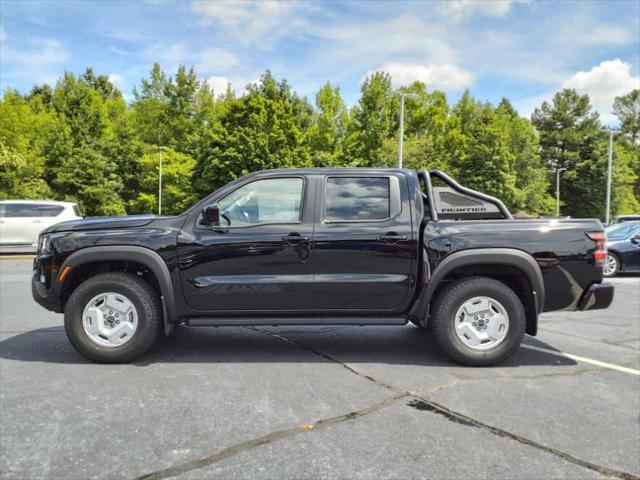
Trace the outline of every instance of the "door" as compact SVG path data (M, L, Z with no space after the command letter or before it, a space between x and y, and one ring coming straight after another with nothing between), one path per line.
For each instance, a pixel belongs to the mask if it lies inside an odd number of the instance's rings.
M217 201L221 216L220 227L201 226L196 219L192 235L185 234L185 228L179 240L179 260L185 296L189 305L197 310L216 312L285 312L306 310L310 301L309 296L313 286L310 264L312 255L311 246L313 231L313 195L308 180L302 176L251 179Z
M0 208L0 240L3 244L16 245L30 245L36 242L38 234L42 229L42 220L39 216L38 209L38 205L33 203L4 203Z
M355 175L346 173L342 175L331 175L324 177L317 195L319 205L314 236L314 258L313 267L316 290L314 300L316 308L329 311L402 311L406 306L415 282L413 270L416 266L418 252L413 230L410 204L406 177L402 173L385 174Z
M628 242L628 246L623 263L624 268L628 270L640 271L640 228L636 228L634 232L630 236Z

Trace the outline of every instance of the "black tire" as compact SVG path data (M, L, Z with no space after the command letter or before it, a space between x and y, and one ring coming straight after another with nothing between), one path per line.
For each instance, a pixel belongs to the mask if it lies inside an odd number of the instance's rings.
M66 303L64 320L66 333L72 345L80 354L94 361L106 363L121 363L130 362L136 359L146 352L156 341L160 333L162 322L162 312L158 294L146 281L132 274L121 272L110 272L91 277L79 285L74 291ZM85 306L93 297L105 292L113 292L126 296L134 305L138 315L138 323L137 328L131 339L123 345L107 347L100 345L92 340L87 334L82 324L82 317Z
M618 273L621 265L619 256L612 252L607 252L607 258L605 258L605 265L607 265L609 261L608 257L612 257L615 261L615 266L612 271L607 270L607 268L603 269L603 276L607 278L615 277Z
M433 305L431 320L433 333L438 344L447 355L455 361L462 364L476 366L487 366L499 363L512 355L518 350L524 335L526 326L526 319L524 307L515 292L506 285L494 279L486 277L469 277L455 282L440 293ZM465 302L476 296L484 296L497 300L504 308L509 318L509 324L506 336L503 341L492 348L487 350L477 350L464 344L455 332L456 312Z

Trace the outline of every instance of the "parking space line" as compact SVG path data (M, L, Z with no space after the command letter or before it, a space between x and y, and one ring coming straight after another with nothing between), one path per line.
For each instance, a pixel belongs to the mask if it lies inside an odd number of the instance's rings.
M522 348L528 349L568 358L579 362L588 363L593 365L618 371L634 375L640 376L640 370L613 364L568 353L543 348L530 345L524 345L523 343Z

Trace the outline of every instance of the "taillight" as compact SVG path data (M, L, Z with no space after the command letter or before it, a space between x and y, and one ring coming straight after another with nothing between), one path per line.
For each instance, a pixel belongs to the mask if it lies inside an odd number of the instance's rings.
M593 257L595 266L599 268L603 268L607 254L606 245L607 238L605 232L588 232L587 236L596 243L596 249Z

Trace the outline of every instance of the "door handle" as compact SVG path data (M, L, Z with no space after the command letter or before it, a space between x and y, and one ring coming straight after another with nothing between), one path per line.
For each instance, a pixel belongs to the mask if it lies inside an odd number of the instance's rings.
M41 220L34 220L33 223L37 224L42 223Z
M308 236L303 236L297 233L289 233L291 234L284 235L281 237L283 241L293 244L301 243L305 243L310 241L310 237Z
M394 232L389 232L387 233L379 236L379 239L388 243L395 243L400 241L404 241L408 240L408 236L406 235L401 235Z

